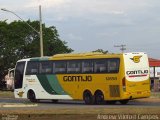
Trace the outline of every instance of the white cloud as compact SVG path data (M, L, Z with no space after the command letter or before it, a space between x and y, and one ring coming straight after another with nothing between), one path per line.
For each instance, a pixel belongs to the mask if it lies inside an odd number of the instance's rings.
M149 0L41 0L37 1L33 0L29 0L32 1L26 6L31 7L37 6L37 4L41 4L44 11L43 11L46 16L53 17L58 21L68 20L68 19L72 18L93 19L93 15L95 17L99 15L107 16L108 15L122 16L126 16L131 13L133 13L136 11L140 11L145 9L151 6L152 5L148 2L147 1Z
M7 8L16 12L16 13L21 11L21 13L25 13L26 16L29 16L26 14L37 14L39 5L42 5L42 14L44 14L46 18L49 17L56 17L54 18L58 21L62 21L67 19L71 17L73 18L77 17L82 18L90 18L90 16L105 15L126 15L129 13L127 12L143 9L146 7L151 6L151 4L149 4L148 0L24 0L23 2L20 0L16 0L9 2L11 0L6 0L6 2L4 2L3 1L1 5ZM18 8L17 5L17 1L18 3ZM7 4L8 3L10 3L11 4Z
M43 22L47 25L55 25L60 31L60 35L63 39L67 41L70 46L71 47L76 50L87 50L99 47L103 48L110 51L114 49L112 44L119 44L123 43L127 45L131 45L135 50L138 44L140 49L145 48L148 52L152 53L156 56L158 56L155 51L151 52L150 45L152 44L155 48L160 49L158 45L160 44L159 40L160 36L159 31L160 21L160 17L159 13L160 9L159 4L160 6L160 0L13 0L0 0L1 6L16 12L20 16L25 19L25 20L29 18L32 20L39 19L38 12L38 7L41 3L42 7L42 16ZM0 19L5 20L5 19L12 20L18 19L11 14L0 13ZM91 42L93 46L88 47ZM149 44L145 41L150 41ZM145 46L143 43L147 43Z
M30 0L26 6L27 7L36 7L37 5L41 5L45 7L45 8L56 7L66 4L69 2L71 2L71 0Z

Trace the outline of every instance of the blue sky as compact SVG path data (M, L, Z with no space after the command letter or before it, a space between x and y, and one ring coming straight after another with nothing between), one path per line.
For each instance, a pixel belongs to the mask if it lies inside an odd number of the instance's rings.
M87 52L92 51L98 49L102 49L107 50L112 53L120 52L119 48L115 48L114 45L118 45L125 44L127 49L126 52L136 52L140 51L148 53L149 57L160 59L160 13L160 0L12 0L0 0L0 8L5 8L9 10L13 11L20 16L25 20L39 20L38 6L42 4L42 16L43 22L48 26L55 25L59 33L61 39L66 41L68 46L75 50L74 52ZM18 18L12 14L0 10L0 20L4 20L9 19L6 21L10 22L14 20L18 20Z

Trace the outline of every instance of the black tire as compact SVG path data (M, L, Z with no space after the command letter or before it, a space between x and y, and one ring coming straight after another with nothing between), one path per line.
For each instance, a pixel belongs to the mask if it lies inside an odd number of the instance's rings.
M90 91L85 91L83 94L83 99L85 103L85 104L90 105L94 104L94 97L91 93Z
M58 100L54 99L53 98L52 103L58 103Z
M95 94L95 103L98 105L104 104L105 103L104 98L104 96L102 92L101 91L97 91Z
M28 99L32 102L38 102L38 99L37 101L36 96L35 94L31 89L28 93Z
M121 100L119 101L122 105L126 105L129 101L130 100Z

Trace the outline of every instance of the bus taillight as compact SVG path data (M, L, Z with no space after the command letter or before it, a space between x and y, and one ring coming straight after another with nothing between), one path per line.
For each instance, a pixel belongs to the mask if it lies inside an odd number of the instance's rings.
M126 91L126 81L125 76L122 80L122 83L123 91Z

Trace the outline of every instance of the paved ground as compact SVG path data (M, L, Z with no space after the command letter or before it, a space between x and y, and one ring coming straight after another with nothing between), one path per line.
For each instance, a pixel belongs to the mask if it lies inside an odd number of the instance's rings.
M16 107L27 107L24 109L49 109L66 108L110 108L125 107L123 108L132 107L160 107L160 99L156 98L146 98L142 99L132 100L126 105L121 105L118 101L116 105L107 105L109 104L103 105L85 105L83 101L68 101L62 100L55 104L56 103L53 103L49 100L44 100L37 103L31 103L30 101L22 99L6 98L0 98L0 110L3 109L16 109Z

